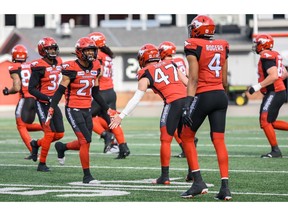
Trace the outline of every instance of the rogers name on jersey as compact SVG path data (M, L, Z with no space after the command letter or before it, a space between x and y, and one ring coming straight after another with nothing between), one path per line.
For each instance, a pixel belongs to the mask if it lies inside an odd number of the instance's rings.
M209 51L223 51L224 50L223 45L206 45L206 50Z

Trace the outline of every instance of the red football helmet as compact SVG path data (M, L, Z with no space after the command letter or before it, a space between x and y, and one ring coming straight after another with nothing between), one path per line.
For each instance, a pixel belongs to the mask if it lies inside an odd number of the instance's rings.
M272 49L274 45L274 41L272 37L270 35L266 34L261 34L257 36L253 41L252 51L257 53L258 55L261 51L266 50L270 50Z
M160 55L162 61L166 56L171 56L175 54L176 52L176 47L174 43L167 41L165 41L161 43L158 48L159 55Z
M87 36L94 41L96 46L98 47L102 47L106 45L106 37L100 32L95 32L91 33Z
M18 45L17 45L13 47L11 52L12 56L12 62L25 62L28 56L28 52L25 46L20 44Z
M38 43L38 52L41 56L45 58L46 56L49 59L56 59L59 53L59 48L57 42L51 37L43 37ZM48 48L55 48L55 53L52 53L52 54L48 52Z
M88 37L81 37L76 43L75 48L75 52L77 56L77 58L84 61L88 61L90 62L94 61L97 57L97 53L98 49L95 44L93 40ZM94 54L88 56L84 53L85 49L94 49Z
M190 25L188 25L188 36L191 38L204 38L202 37L210 38L210 37L214 36L215 29L215 25L213 20L209 17L204 15L197 15L192 21Z
M137 58L139 63L140 67L141 68L145 67L146 63L153 62L159 62L160 60L158 50L155 45L151 44L146 44L142 46L138 52Z

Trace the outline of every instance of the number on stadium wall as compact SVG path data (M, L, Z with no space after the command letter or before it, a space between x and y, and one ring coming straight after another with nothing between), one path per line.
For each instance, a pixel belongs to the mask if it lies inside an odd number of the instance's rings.
M137 72L139 69L139 65L138 61L135 57L135 54L123 54L123 81L135 82L136 81L137 83L137 77L136 79Z
M128 58L127 60L128 66L129 67L127 67L125 72L127 77L131 79L136 79L136 76L138 68L138 61L134 58Z

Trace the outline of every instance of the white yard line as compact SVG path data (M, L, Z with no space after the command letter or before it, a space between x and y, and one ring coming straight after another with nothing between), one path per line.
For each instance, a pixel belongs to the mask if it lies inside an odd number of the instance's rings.
M137 170L159 170L159 167L125 167L121 166L117 167L107 166L93 166L93 165L89 167L91 168L100 169L114 169L112 170L119 169L127 169L132 170L130 169ZM288 171L284 170L274 171L276 170L229 170L229 172L242 173L267 173L284 174L288 174ZM0 167L34 167L37 165L33 164L29 165L17 164L0 164ZM81 168L81 166L75 165L53 165L48 167L54 168L52 167L63 168L77 168L77 169ZM202 171L211 172L219 172L219 169L201 169ZM183 171L187 171L187 168L175 168L171 167L170 170Z

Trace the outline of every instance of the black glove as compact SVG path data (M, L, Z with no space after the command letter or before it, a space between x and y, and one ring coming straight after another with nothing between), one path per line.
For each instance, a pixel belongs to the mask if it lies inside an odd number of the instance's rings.
M260 83L256 83L258 84L249 87L248 91L251 95L257 91L259 91L262 87Z
M7 87L6 86L3 90L3 95L9 95L9 91Z
M190 107L194 99L195 98L191 96L187 96L186 99L186 101L184 107L182 109L182 118L183 124L189 127L191 127L193 122L192 121L190 114Z
M250 86L248 91L250 95L251 93L251 96L254 92L255 94L255 89L253 87L252 85L251 88Z

